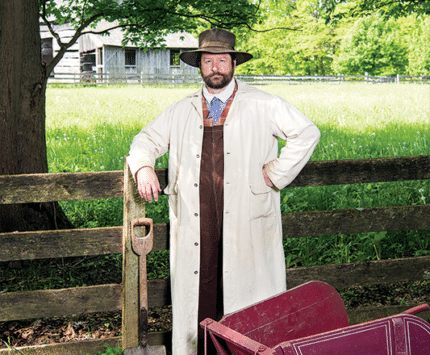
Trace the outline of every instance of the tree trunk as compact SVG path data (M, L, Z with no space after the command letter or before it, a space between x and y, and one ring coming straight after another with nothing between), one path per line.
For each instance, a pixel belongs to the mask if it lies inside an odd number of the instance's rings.
M0 175L28 174L33 173L48 173L45 132L45 102L47 78L47 74L41 60L41 44L39 26L39 17L38 0L1 0L0 5L0 117L1 122L0 139L2 149L0 163ZM22 205L0 205L0 232L25 230L67 228L71 227L57 203L38 203Z

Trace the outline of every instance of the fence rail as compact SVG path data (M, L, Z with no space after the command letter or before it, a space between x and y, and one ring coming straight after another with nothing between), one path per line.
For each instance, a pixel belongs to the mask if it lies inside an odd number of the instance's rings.
M100 74L96 73L55 73L54 77L49 78L48 83L53 84L92 85L141 85L148 86L152 85L169 86L198 85L202 84L202 79L200 75L162 74L144 74L132 73L114 74L104 73ZM364 83L368 84L387 83L411 83L430 84L430 75L410 76L399 75L393 76L371 76L366 74L364 75L308 76L307 75L299 76L287 75L283 76L273 75L237 75L236 77L243 81L253 85L264 85L276 83L289 84L320 83L330 83L334 84L351 83Z
M342 210L305 212L282 214L284 238L293 238L334 234L399 230L430 229L430 205L419 205ZM126 169L127 179L122 171L91 173L70 173L0 176L0 203L7 204L121 197L125 191L131 199L138 193L129 190L133 182L130 173ZM7 321L83 313L111 311L121 309L127 301L123 294L132 286L125 284L103 285L56 290L46 290L4 293L0 293L0 321ZM0 261L4 261L121 253L124 249L122 227L74 230L8 233L0 233ZM430 179L430 155L413 157L314 162L309 162L300 174L289 187L298 187ZM421 257L308 267L290 268L286 270L289 288L313 279L326 282L339 289L353 286L430 280L430 256ZM117 337L112 339L72 344L58 344L50 346L32 348L36 354L65 354L77 354L100 350L107 343L115 345L120 341L124 346L124 338ZM162 306L170 303L170 285L168 280L150 280L148 284L148 297L150 307ZM404 311L408 306L392 306L388 308L376 308L371 311L348 311L350 325ZM156 224L154 231L154 250L165 250L169 249L168 224ZM165 334L149 333L148 340L151 345L168 344L169 336ZM157 173L162 189L167 185L167 169L158 169ZM8 349L0 349L0 354L8 354ZM132 324L128 324L127 332L131 332ZM131 311L129 316L123 318L134 318Z

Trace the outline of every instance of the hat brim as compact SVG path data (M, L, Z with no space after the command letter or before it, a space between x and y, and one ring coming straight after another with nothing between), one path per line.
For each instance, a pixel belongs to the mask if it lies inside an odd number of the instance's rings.
M236 66L242 64L253 58L252 54L245 52L241 52L224 48L214 47L205 47L207 48L197 49L198 50L184 52L180 54L180 59L187 64L194 67L199 67L199 57L201 53L224 54L222 53L234 54L236 62Z

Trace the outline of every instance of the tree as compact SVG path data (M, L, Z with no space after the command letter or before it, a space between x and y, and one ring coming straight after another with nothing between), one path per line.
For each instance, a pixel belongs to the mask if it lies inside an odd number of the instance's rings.
M430 16L420 20L419 24L413 32L410 44L409 59L408 72L412 75L430 75Z
M408 47L402 40L400 34L400 27L395 20L385 20L376 14L365 18L358 19L354 25L346 35L342 42L340 49L335 58L333 64L333 69L338 73L342 74L363 75L366 71L371 75L394 75L404 73L407 65L407 55Z
M2 0L0 4L0 116L1 123L0 138L3 149L3 154L0 160L0 175L39 173L48 173L45 134L45 96L48 76L54 67L81 35L90 32L95 33L95 26L102 18L112 23L112 28L121 26L125 31L124 43L128 41L149 48L161 43L165 34L181 31L192 32L205 27L215 27L232 28L244 26L248 28L257 21L259 1L247 0L215 0L211 1L193 0L28 0ZM59 227L70 227L57 204L29 204L27 205L0 205L0 232L5 232L18 230L55 229ZM41 59L41 42L39 28L39 17L45 22L60 46L60 50L50 63L44 64ZM75 29L74 35L69 42L63 43L50 24L52 21L59 24L70 23Z
M402 17L412 15L410 14L421 15L426 15L430 14L430 0L320 0L321 7L326 14L325 17L327 21L333 20L335 21L344 17L364 17L376 13L385 19Z
M326 25L321 16L318 0L302 0L281 2L273 0L264 0L262 4L262 11L265 16L265 23L255 26L257 30L266 26L281 29L268 32L252 33L252 36L246 35L241 37L240 46L244 49L251 51L254 56L253 60L242 65L238 69L239 73L294 75L326 75L331 73L332 58L340 44L340 38L350 24L348 18L334 24Z

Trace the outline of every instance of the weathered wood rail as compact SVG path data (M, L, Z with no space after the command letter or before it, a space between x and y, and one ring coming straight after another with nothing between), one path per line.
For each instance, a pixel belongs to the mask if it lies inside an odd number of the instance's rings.
M392 206L374 208L292 213L283 215L284 238L385 231L430 229L430 205ZM0 176L0 203L8 204L123 197L124 192L124 171ZM0 261L6 261L123 253L122 227L13 233L0 233ZM123 307L123 285L115 284L55 290L46 290L4 293L0 294L0 321L16 320L95 312L118 310ZM430 179L430 156L313 162L309 162L301 173L289 187L336 185ZM286 270L289 288L311 280L324 281L339 289L353 286L430 280L430 256L421 257L312 267L303 267ZM117 337L112 339L51 345L21 349L22 354L29 350L33 354L82 354L95 352L102 349L105 344L116 344L125 340ZM151 280L148 285L149 305L153 307L170 303L169 284L168 280ZM381 309L349 312L350 324L378 318L407 309L401 305ZM168 248L168 224L157 224L154 230L154 250L164 250ZM150 334L148 340L150 344L160 344L169 340L167 334ZM158 169L157 174L162 188L167 185L167 169ZM0 354L7 354L7 349L0 349Z

